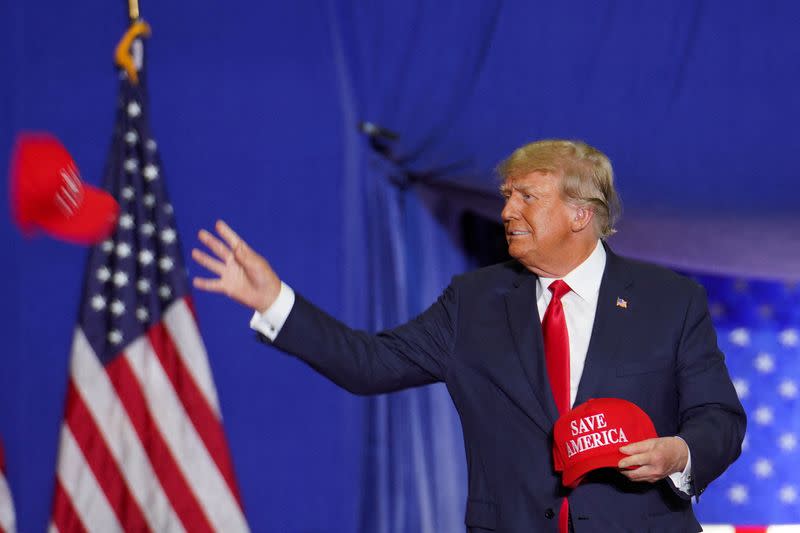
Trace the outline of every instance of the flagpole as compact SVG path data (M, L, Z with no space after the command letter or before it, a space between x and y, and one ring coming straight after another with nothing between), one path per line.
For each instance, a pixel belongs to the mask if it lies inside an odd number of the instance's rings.
M133 22L137 21L139 18L139 5L138 0L128 0L129 14L130 21Z

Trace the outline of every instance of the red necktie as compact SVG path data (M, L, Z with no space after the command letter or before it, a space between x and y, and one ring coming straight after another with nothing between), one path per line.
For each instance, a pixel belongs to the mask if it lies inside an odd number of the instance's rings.
M546 310L542 324L546 366L551 388L559 415L563 414L570 409L570 385L569 340L565 316L561 300L564 295L571 291L570 287L562 280L555 280L548 288L552 293L552 298ZM568 500L564 498L559 514L559 533L568 533Z

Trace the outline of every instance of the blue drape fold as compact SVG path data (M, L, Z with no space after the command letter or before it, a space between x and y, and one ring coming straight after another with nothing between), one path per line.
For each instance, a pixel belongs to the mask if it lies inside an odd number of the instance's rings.
M446 161L442 141L471 95L489 46L500 2L480 2L465 6L462 2L370 4L352 1L328 4L341 101L345 119L344 131L345 169L342 204L344 208L343 294L348 323L374 332L398 324L424 309L443 290L452 274L466 269L468 261L461 249L458 223L461 210L413 185L412 175L439 172L433 165ZM369 399L367 405L360 530L375 533L458 531L463 528L466 477L460 425L445 387L437 385ZM399 133L399 140L377 139L379 146L359 134L355 126L364 120ZM459 54L441 54L441 41L448 34Z

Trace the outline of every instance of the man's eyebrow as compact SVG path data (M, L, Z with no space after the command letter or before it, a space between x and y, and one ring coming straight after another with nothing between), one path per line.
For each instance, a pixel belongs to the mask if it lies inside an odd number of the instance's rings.
M516 185L502 184L499 188L500 193L506 193L512 190L516 190L520 192L529 193L536 188L532 185L528 185L526 184Z

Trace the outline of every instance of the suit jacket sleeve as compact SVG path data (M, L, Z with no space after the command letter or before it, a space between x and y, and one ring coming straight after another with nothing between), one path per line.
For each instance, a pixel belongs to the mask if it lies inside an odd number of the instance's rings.
M283 351L296 356L340 386L355 394L373 394L384 393L443 380L453 347L457 320L457 302L456 291L451 284L434 304L416 318L393 329L376 334L354 330L322 311L297 293L294 306L280 332L271 344ZM262 341L270 343L265 337L259 335Z
M692 473L694 492L696 496L703 492L708 484L719 476L739 456L746 425L746 416L730 379L723 355L719 349L703 289L697 285L693 285L693 291L686 314L678 351L677 367L679 390L680 435L687 443L692 453Z

